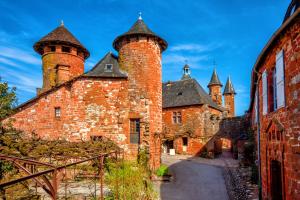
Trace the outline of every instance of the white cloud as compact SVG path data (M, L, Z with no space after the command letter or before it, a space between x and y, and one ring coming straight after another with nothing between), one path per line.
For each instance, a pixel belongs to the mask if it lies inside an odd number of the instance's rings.
M190 56L179 54L166 54L168 55L164 55L163 60L162 60L164 64L182 63L188 62L189 63L198 63L196 62L207 60L209 57L207 55L195 56Z
M19 67L19 65L18 64L14 62L9 59L2 57L0 57L0 63L1 63L12 66L20 68Z
M205 45L193 43L188 43L186 44L180 44L170 47L170 51L182 51L197 52L197 53L201 52L205 52L213 50L221 46L221 44L213 44Z
M8 47L0 46L0 56L1 56L15 60L30 64L35 65L41 65L41 59L38 58L34 56L30 53L21 49L13 47Z

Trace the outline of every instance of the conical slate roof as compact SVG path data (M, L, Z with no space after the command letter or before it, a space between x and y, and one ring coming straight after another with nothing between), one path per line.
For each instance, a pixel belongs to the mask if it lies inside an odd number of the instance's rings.
M215 85L218 85L222 87L222 85L217 74L216 69L214 69L211 79L208 85L208 87Z
M167 42L159 36L154 33L154 32L150 30L141 18L139 18L129 30L129 31L119 36L115 39L113 43L113 46L118 52L119 48L119 41L126 37L141 35L142 36L150 36L156 38L161 46L162 50L165 50L167 47Z
M230 77L228 77L225 87L223 94L223 95L226 94L234 94L235 96L236 92L235 91L232 83Z
M89 57L89 52L75 37L63 24L61 25L49 33L34 44L34 50L39 53L42 54L42 47L49 44L63 44L73 46L79 48L84 54L85 58Z

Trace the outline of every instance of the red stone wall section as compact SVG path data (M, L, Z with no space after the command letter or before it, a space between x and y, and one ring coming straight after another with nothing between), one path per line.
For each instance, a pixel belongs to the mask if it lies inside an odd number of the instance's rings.
M263 199L272 199L272 183L271 162L275 161L279 162L282 168L281 172L282 176L282 188L284 199L289 200L300 199L300 127L300 46L300 24L298 18L298 23L295 23L272 44L272 48L268 51L260 66L260 74L265 70L269 70L275 66L276 53L283 49L284 53L285 79L285 107L279 109L275 111L263 115L262 88L262 81L259 82L259 96L261 127L260 131L261 133L261 149L260 153L261 157L262 193L263 195ZM254 118L255 113L252 109L252 118ZM256 124L253 122L253 128L256 129Z
M21 107L19 112L4 121L13 120L13 124L15 128L22 130L29 134L33 132L43 138L53 140L59 138L74 141L88 140L93 136L102 136L110 139L116 142L120 147L124 148L125 152L130 156L129 139L129 124L127 119L128 107L127 103L128 87L126 79L110 79L83 78L66 85L64 85L47 94L42 95L35 100ZM55 117L55 108L60 108L61 117Z
M224 103L225 107L228 111L228 117L234 117L235 115L235 101L234 94L224 94Z
M221 90L221 86L217 85L213 85L209 87L210 93L210 97L211 95L212 100L220 106L222 106L222 97Z
M155 39L151 37L133 37L127 40L120 41L119 58L120 69L128 73L129 107L130 111L129 114L129 118L139 118L141 121L141 134L140 147L142 148L149 149L150 155L150 166L153 168L157 168L160 164L160 140L159 138L162 131L162 84L161 47ZM138 152L138 145L131 145L132 151Z
M168 140L174 142L174 146L176 153L183 154L195 155L199 155L203 151L203 147L207 148L207 145L214 136L219 130L219 124L223 117L223 115L221 111L211 108L206 105L196 105L194 106L179 107L171 108L167 108L163 109L163 145ZM182 123L173 123L173 112L181 112L182 119ZM188 142L187 147L185 152L183 149L183 138L187 138ZM214 149L213 146L208 148Z

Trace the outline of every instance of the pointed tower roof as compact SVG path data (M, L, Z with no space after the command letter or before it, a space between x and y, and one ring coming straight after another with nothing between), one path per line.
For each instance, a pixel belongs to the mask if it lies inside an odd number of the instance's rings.
M223 86L220 81L216 71L216 70L215 68L211 77L211 79L208 85L208 87L215 85L218 85L222 87Z
M190 68L188 64L185 64L183 68L183 75L181 79L182 80L184 80L191 79L190 72Z
M235 91L232 83L230 77L228 77L225 87L223 94L223 95L226 94L234 94L235 96L236 92Z
M167 44L168 45L166 41L152 31L150 30L141 17L141 14L138 19L129 30L125 33L119 36L115 39L113 43L113 46L118 52L119 48L119 41L126 37L137 36L148 36L156 38L161 47L163 51L167 48Z
M42 54L43 52L43 46L51 44L63 44L73 46L80 49L84 54L85 58L89 57L90 53L89 52L75 37L64 25L62 21L62 24L58 27L49 33L45 36L40 39L39 41L34 44L34 50L39 53Z

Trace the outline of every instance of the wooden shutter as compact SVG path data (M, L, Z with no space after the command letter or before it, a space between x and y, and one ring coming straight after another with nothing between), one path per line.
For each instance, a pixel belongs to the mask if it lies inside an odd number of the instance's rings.
M277 108L280 108L285 106L285 96L284 79L284 61L283 50L281 50L276 56L276 84L277 102Z
M268 102L267 104L268 100L267 87L267 74L265 70L262 75L262 87L263 103L263 113L264 115L267 114L268 108Z

